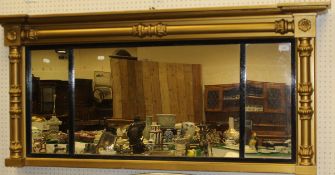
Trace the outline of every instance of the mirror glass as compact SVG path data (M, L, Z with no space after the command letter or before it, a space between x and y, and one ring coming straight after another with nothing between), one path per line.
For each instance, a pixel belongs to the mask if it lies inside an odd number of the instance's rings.
M291 113L292 107L291 100L292 90L291 92L292 76L291 43L269 43L267 44L247 44L246 49L246 94L245 117L245 157L250 158L290 159L292 147L291 139L292 135L291 130L292 115Z
M224 133L228 130L228 118L231 117L231 127L238 126L238 115L239 105L238 101L239 63L239 45L198 45L196 46L166 46L119 48L86 48L74 49L74 67L76 80L75 115L75 154L82 154L152 156L203 157L238 157L238 134L226 141ZM230 99L233 101L225 103L224 98ZM236 111L229 111L224 108L231 108ZM229 95L223 96L226 90Z
M30 106L31 116L31 153L58 154L66 154L68 151L68 121L69 117L68 78L68 54L66 50L32 50L30 55L31 59L31 102Z
M292 86L295 86L292 70L291 43L213 44L203 45L149 45L138 47L79 47L68 50L61 49L39 50L30 50L30 62L28 88L31 87L29 98L31 125L31 153L65 154L81 156L100 155L117 157L122 156L217 158L248 158L291 159L293 122L292 106ZM246 79L239 76L245 74Z

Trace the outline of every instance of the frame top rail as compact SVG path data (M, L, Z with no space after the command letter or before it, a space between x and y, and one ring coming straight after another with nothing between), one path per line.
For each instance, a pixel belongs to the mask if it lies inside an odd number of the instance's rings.
M274 5L248 6L213 7L205 8L188 8L172 9L146 10L128 11L106 12L84 13L49 14L47 15L29 15L25 14L21 15L8 15L0 16L0 24L11 24L15 23L26 24L47 24L70 23L100 22L111 21L137 20L142 19L173 19L177 18L218 17L243 16L254 15L274 15L281 14L304 13L318 13L330 8L330 2L329 2L287 3L279 3Z

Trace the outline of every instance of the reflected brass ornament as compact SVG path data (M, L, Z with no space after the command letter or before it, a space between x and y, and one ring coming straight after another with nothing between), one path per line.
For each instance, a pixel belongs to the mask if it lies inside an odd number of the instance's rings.
M294 23L292 22L290 22L284 19L279 20L275 21L275 31L276 33L285 34L289 32L293 32L294 30Z
M301 19L298 23L298 26L301 31L306 32L310 30L311 28L311 21L307 19L303 18L305 19Z
M141 24L133 26L132 31L132 35L135 36L143 38L144 37L150 37L155 36L159 37L166 36L167 34L167 29L166 25L159 23L155 25L145 25Z

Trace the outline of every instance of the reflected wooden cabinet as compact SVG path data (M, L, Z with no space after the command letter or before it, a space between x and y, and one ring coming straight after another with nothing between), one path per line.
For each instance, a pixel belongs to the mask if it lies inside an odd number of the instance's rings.
M53 113L54 99L54 95L57 94L55 101L55 114L61 118L67 118L69 114L69 102L70 104L68 93L69 95L69 88L68 81L56 80L41 80L37 77L34 77L32 87L33 95L34 93L33 99L32 110L34 114L45 114L50 115ZM93 106L93 99L92 80L86 79L76 79L75 86L75 99L76 119L82 120L83 119L87 119L91 118L89 109Z
M246 104L245 108L246 112L256 112L279 113L286 113L286 108L285 102L287 99L287 90L289 87L283 83L274 83L251 81L247 81L246 96ZM205 85L205 110L209 112L235 112L239 111L240 103L240 93L239 84L223 84L221 85Z
M290 115L290 107L286 106L286 102L291 99L289 91L289 86L285 85L285 83L274 83L254 81L250 81L248 80L246 84L246 96L245 101L246 121L250 122L250 130L255 131L260 139L264 141L270 140L273 141L279 140L283 141L290 137L289 125L287 125L288 115ZM205 85L205 106L206 122L215 122L224 121L225 126L228 127L227 123L229 115L239 119L240 111L240 87L238 83L234 84Z
M54 103L54 95L57 94L55 101L55 111L57 115L67 115L68 107L68 83L67 81L55 80L41 80L37 77L34 77L32 87L33 94L34 94L32 102L33 102L32 109L33 113L38 114L51 114L53 113Z
M287 98L286 90L286 85L282 83L264 83L265 88L265 97L264 110L265 112L280 113L284 113L286 108L285 104L287 104L285 102Z
M205 110L208 111L216 111L218 112L223 110L222 101L222 96L223 92L221 87L219 86L206 85L205 88Z

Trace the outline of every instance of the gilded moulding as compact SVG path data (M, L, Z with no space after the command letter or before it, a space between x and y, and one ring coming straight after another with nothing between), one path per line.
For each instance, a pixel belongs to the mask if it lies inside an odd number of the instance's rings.
M165 24L161 22L152 24L144 24L140 23L129 27L113 27L95 28L55 29L26 29L21 33L21 37L25 40L32 41L42 39L62 38L69 37L73 38L78 37L86 37L113 36L117 37L122 36L131 36L140 38L151 37L156 37L160 38L169 35L197 34L208 34L231 33L254 33L271 32L278 33L282 35L294 32L294 22L285 19L281 19L271 22L251 22L219 24L209 24L187 25L171 25Z

